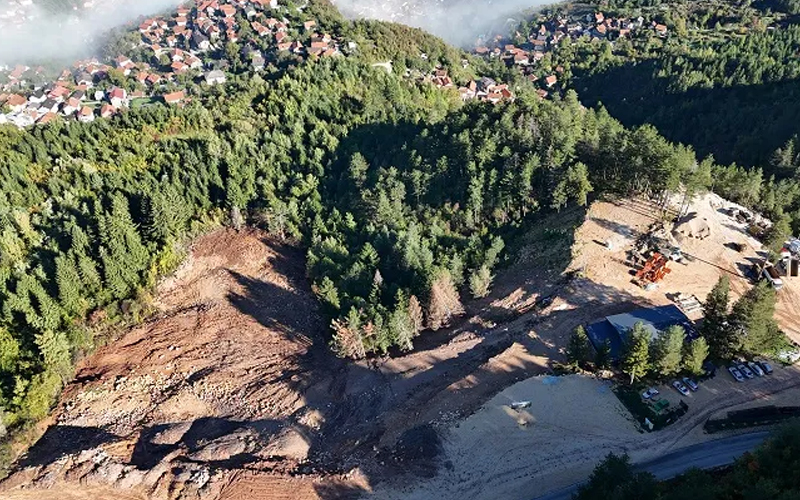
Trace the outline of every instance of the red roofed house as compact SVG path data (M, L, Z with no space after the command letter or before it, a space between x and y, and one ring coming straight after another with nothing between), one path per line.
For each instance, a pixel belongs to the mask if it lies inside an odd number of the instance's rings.
M550 88L557 83L557 78L554 74L549 76L545 77L544 82L545 80L545 85L549 88Z
M125 90L118 87L114 87L108 94L108 99L111 105L115 108L119 108L128 105L127 93Z
M57 114L53 112L48 112L38 119L37 123L42 125L48 123L57 117Z
M8 97L5 103L9 108L12 112L17 112L24 109L27 104L27 100L24 96L17 94L13 94Z
M166 94L162 96L166 104L177 104L183 101L185 97L184 91L179 91L174 93Z
M100 115L103 118L107 118L111 116L115 113L115 111L114 107L109 104L104 104L101 108Z
M78 111L77 116L78 120L83 123L88 123L94 121L95 115L94 117L94 112L91 107L85 106Z

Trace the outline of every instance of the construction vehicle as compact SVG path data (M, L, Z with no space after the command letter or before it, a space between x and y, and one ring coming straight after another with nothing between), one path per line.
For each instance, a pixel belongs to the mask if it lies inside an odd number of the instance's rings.
M671 272L668 266L669 260L666 256L658 252L654 252L646 262L642 268L636 274L636 278L643 283L657 283L664 279L665 276Z

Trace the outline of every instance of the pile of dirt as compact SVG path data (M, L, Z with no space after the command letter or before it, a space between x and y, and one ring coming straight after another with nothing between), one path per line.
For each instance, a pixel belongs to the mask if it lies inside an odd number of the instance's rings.
M321 422L306 398L311 390L321 402L334 400L340 392L332 384L342 363L328 354L315 301L304 279L304 257L301 251L271 242L259 231L236 232L223 230L198 239L185 266L159 287L157 305L162 313L80 362L74 381L66 388L55 414L55 422L19 462L17 471L2 487L59 487L65 481L138 492L149 498L218 498L233 471L248 469L270 474L295 472L308 461Z

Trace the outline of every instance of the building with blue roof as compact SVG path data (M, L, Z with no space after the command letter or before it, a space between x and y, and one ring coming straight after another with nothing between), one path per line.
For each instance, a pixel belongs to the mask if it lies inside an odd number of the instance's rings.
M610 316L590 325L586 329L587 334L595 349L599 349L602 345L609 344L611 359L615 361L619 360L630 331L636 323L642 323L646 329L650 331L652 338L656 338L663 331L674 325L681 325L686 332L688 338L692 340L698 336L693 323L676 305L668 305L659 307L638 309L631 312Z

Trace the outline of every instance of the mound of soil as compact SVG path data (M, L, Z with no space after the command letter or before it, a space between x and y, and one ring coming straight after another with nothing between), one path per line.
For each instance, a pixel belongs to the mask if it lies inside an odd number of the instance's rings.
M234 472L245 469L272 474L294 473L306 462L318 442L321 423L317 412L338 398L341 388L334 384L343 365L325 349L325 329L305 279L304 252L269 241L263 232L221 230L197 240L186 263L160 286L156 304L162 313L80 362L75 379L65 390L55 414L55 422L19 462L16 473L2 485L8 489L24 483L28 487L50 487L65 481L133 489L150 498L218 498Z

